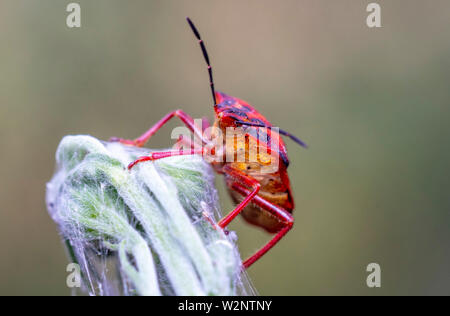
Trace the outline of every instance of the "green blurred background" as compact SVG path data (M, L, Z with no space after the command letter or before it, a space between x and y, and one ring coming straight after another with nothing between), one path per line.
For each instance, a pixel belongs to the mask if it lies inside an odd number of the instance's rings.
M137 136L170 110L182 108L194 117L213 116L206 70L199 48L184 19L188 15L196 22L207 44L215 72L216 88L248 101L277 125L299 136L311 146L307 151L287 140L291 164L289 170L296 201L294 230L275 248L248 271L260 295L355 294L359 295L450 294L449 162L450 104L450 4L449 0L417 1L377 1L382 7L382 28L371 29L366 26L366 6L371 1L274 1L248 0L208 1L80 0L82 24L80 30L66 27L66 6L70 1L31 1L1 0L0 5L0 143L1 153L0 176L0 294L19 294L70 295L70 290L65 286L67 260L56 229L45 209L45 185L54 172L54 153L61 138L68 134L90 134L103 139L113 136L132 138ZM270 237L240 220L231 225L238 234L242 255L246 256ZM382 288L373 290L366 286L366 266L372 262L380 263L382 271ZM170 130L180 124L175 121L153 138L149 146L155 148L171 146ZM230 210L232 204L224 189L222 179L217 178L223 209Z

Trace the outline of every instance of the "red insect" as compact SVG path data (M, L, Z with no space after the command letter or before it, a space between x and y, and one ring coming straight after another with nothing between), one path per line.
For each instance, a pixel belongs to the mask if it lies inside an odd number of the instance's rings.
M168 114L141 136L134 140L115 138L110 139L129 145L141 147L168 121L173 117L177 117L201 140L202 144L212 147L212 153L223 156L222 161L211 161L212 165L217 172L225 175L226 184L233 199L237 205L235 209L218 222L218 226L223 229L239 214L243 215L244 219L250 223L263 228L270 233L276 234L267 244L245 261L243 265L247 268L260 258L278 242L292 228L294 220L291 214L294 208L294 202L287 170L289 162L285 145L279 134L286 135L302 146L307 147L300 139L280 129L276 131L267 119L246 102L237 98L215 91L209 58L203 41L198 31L191 20L187 18L189 24L199 42L208 70L215 112L214 128L211 135L204 135L204 130L210 125L205 122L201 128L195 125L193 119L180 109ZM199 149L193 149L192 143L184 139L179 140L191 150L185 150L161 152L154 152L147 156L141 157L129 165L129 169L142 162L155 160L176 155L183 155L206 154L204 145ZM239 132L243 137L231 146L226 146L225 141L218 141L214 130L225 133L228 127L240 127ZM268 174L261 171L263 167L271 162L271 141L276 138L280 141L276 152L278 163L276 170ZM245 161L227 161L226 157L234 157L239 151L245 151ZM257 153L258 160L254 161L249 159L249 152L253 151ZM257 135L248 129L258 130ZM261 138L261 129L266 131Z

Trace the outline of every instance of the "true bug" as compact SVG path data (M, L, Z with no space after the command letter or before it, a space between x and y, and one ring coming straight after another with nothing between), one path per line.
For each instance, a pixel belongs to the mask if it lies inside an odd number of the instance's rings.
M279 134L287 136L302 146L307 147L300 139L280 129L276 133L267 119L246 102L237 98L215 91L211 65L205 45L197 29L191 20L187 18L188 23L199 43L207 66L215 113L215 119L214 126L224 132L227 127L259 127L269 128L269 135L263 140L256 134L258 147L268 147L268 138L278 137L279 145L276 153L280 159L277 170L271 173L262 174L260 170L263 163L246 161L242 162L231 161L211 162L217 172L225 175L226 184L233 199L237 205L235 209L218 222L218 226L223 229L240 213L250 223L263 228L270 233L276 234L268 243L245 261L243 265L247 268L260 258L278 242L292 228L294 221L292 214L294 207L294 202L287 170L289 162L285 145ZM214 142L213 135L207 136L203 135L203 129L195 125L193 118L181 110L176 110L168 114L142 135L133 141L119 138L111 138L112 141L118 141L125 144L142 147L167 121L176 116L200 139L203 144L212 144L216 151L222 150L224 156L229 153L233 157L239 147L249 148L250 140L256 136L243 130L245 142L231 147L224 147L223 143ZM200 150L196 149L181 151L154 152L147 156L141 157L129 165L129 169L142 162L155 160L176 155L183 155L204 154L203 145Z

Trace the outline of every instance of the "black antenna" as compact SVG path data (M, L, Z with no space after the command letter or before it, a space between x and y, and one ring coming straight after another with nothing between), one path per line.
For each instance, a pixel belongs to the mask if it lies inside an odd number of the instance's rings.
M290 138L295 142L301 146L305 148L307 148L308 147L306 143L301 140L294 135L291 134L281 129L279 129L279 133L286 136Z
M301 146L305 148L309 147L307 145L307 144L295 136L286 131L279 129L279 133L286 136L290 138L295 142ZM259 127L272 128L263 124L250 122L240 121L239 120L234 122L243 125Z
M212 95L214 103L214 106L216 106L216 99L214 85L212 71L212 66L211 68L209 57L204 43L197 29L188 16L186 19L192 30L194 34L198 40L205 60L208 67L208 70Z

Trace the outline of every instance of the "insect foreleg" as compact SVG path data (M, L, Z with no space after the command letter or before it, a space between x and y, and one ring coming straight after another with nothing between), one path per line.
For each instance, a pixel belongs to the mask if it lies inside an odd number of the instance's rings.
M174 156L191 155L202 155L204 154L204 150L203 148L201 149L182 150L176 151L154 152L147 156L144 156L140 157L133 162L128 165L128 169L130 170L138 164L142 162L151 161L152 161L165 158Z
M114 137L109 140L112 141L117 141L129 145L133 145L138 147L142 147L153 135L173 117L177 117L200 139L205 143L208 143L208 141L203 135L202 130L197 127L194 122L193 118L188 115L188 114L181 110L175 110L177 111L170 112L143 134L135 140L130 140L118 138Z

